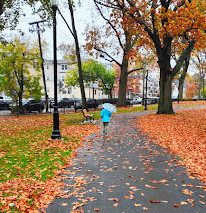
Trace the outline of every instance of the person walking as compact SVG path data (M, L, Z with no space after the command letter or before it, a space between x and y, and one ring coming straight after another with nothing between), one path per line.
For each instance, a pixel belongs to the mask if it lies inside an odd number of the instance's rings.
M107 134L109 122L110 122L110 118L112 115L113 114L109 111L105 109L102 109L101 114L101 116L103 124L103 133Z

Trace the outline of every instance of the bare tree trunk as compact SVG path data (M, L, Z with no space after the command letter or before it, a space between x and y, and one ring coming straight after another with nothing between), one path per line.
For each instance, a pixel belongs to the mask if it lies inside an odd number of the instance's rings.
M158 106L158 110L157 114L174 114L173 108L172 105L172 95L171 97L172 89L172 78L170 73L160 70L160 96Z
M202 86L202 82L201 71L200 73L198 87L198 100L202 99L201 98L201 92Z
M86 99L84 86L83 79L82 68L81 61L80 50L79 45L78 38L75 26L74 16L72 3L71 0L68 1L70 13L71 14L72 26L73 34L75 41L76 49L76 53L78 64L79 79L78 79L79 81L81 93L82 101L82 106L83 110L85 107L87 110Z
M184 81L188 70L190 58L190 53L185 60L184 64L183 65L183 71L181 76L179 80L179 89L178 87L179 93L179 100L183 100L183 95Z
M183 96L184 82L185 76L181 75L180 79L179 80L179 89L178 87L179 93L179 99L180 101L183 100Z
M131 39L129 31L126 31L125 34L126 42L123 56L122 61L121 68L121 72L119 82L118 102L118 106L127 106L126 95L127 88L128 74L128 68L129 62L127 56L127 55L130 51L132 46L131 45Z
M126 99L126 92L127 86L128 72L127 74L128 68L128 61L125 56L123 60L123 62L121 68L121 72L119 82L119 87L118 98L118 102L117 106L127 106Z

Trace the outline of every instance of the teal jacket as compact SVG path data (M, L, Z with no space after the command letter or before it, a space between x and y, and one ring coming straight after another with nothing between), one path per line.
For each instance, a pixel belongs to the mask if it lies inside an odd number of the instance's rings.
M112 114L111 112L104 109L101 111L102 122L110 122L110 118Z

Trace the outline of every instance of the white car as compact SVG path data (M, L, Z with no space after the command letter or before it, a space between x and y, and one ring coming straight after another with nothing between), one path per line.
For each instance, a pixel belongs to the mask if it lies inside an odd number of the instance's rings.
M142 98L140 97L136 98L135 97L132 101L133 104L141 104L142 100Z

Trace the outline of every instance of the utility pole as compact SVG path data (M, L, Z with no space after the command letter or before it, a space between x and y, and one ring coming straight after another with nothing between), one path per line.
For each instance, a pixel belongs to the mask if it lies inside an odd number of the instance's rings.
M143 85L142 98L142 106L144 106L145 100L145 91L144 93L145 89L145 72L146 62L144 58L143 60Z
M148 71L147 69L146 80L146 92L145 96L144 100L145 98L144 103L145 106L144 110L147 110L147 90L148 76Z
M29 23L29 25L32 25L32 29L28 30L31 32L37 32L38 36L39 47L40 51L40 57L42 60L41 64L42 72L44 86L45 98L46 112L48 112L48 96L46 86L46 81L44 67L44 61L42 51L41 40L40 31L42 32L46 31L44 29L44 25L42 25L43 27L41 30L40 23L43 23L47 21L48 20L40 20L42 21L38 21ZM36 28L34 28L34 25L36 25Z

